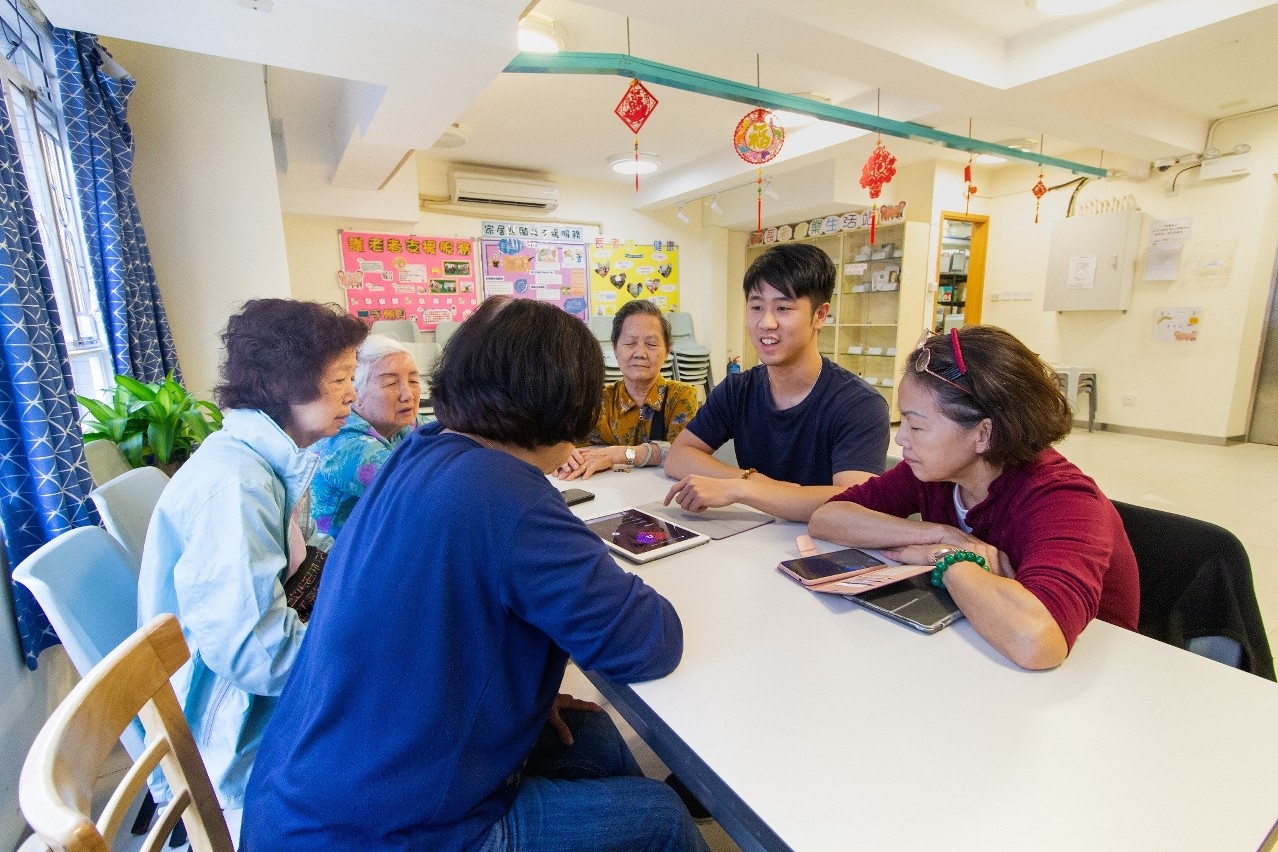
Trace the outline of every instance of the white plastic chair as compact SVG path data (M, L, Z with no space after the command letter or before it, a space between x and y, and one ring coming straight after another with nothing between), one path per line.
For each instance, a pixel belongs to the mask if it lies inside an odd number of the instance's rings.
M87 441L84 445L84 450L90 473L95 485L100 486L117 477L126 473L131 469L127 461L117 445L108 440Z
M441 320L436 324L435 337L436 346L441 350L460 325L457 321Z
M372 334L379 334L404 343L416 343L420 337L420 332L415 321L408 319L399 319L395 320L378 320L373 322L370 330Z
M102 519L105 529L120 543L131 558L135 577L138 573L148 525L159 498L170 478L156 467L143 467L128 472L94 489L90 495Z

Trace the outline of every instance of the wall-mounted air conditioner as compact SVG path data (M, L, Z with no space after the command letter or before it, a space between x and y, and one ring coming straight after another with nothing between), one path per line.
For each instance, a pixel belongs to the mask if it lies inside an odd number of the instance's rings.
M485 174L481 172L453 171L449 178L450 200L452 204L463 206L479 206L511 210L548 212L557 209L559 192L556 184L535 178L516 175Z

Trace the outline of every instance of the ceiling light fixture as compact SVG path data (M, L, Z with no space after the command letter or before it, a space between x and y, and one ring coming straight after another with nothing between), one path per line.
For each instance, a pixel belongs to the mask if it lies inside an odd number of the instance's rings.
M685 205L680 204L676 216L677 219L684 224L690 224L690 220L685 211Z
M564 49L564 30L554 19L531 12L518 23L518 46L521 52L534 53L558 53Z
M819 121L817 117L801 113L782 110L773 110L773 115L778 123L787 130L791 130L810 125ZM823 94L811 92L789 93L794 97L802 98L824 104L828 104L832 101L829 96Z
M457 123L452 123L450 127L443 132L437 141L433 144L432 148L447 149L460 147L466 144L469 140L469 134Z
M608 159L609 166L615 173L628 175L643 174L649 174L656 171L660 166L660 156L651 153L639 152L636 156L635 152L612 154Z
M772 177L764 178L762 194L775 201L781 200L781 196L773 189Z
M1030 5L1042 14L1054 16L1068 16L1089 13L1116 5L1123 0L1027 0L1027 5Z
M718 204L718 197L716 193L711 199L707 204L708 204L710 210L717 215L722 215L723 211L722 207Z
M989 165L999 164L1007 162L1006 158L991 154L976 154L973 158L974 163Z

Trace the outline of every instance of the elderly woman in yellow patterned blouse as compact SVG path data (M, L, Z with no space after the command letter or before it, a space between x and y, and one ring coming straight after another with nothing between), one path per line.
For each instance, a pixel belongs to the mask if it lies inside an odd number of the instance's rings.
M624 305L614 316L611 339L623 379L605 388L599 421L587 444L575 450L556 474L562 479L588 478L595 473L611 470L614 465L661 466L670 442L681 432L694 415L698 406L696 388L689 384L667 380L659 373L671 348L671 330L669 322L654 304L645 300L633 300Z

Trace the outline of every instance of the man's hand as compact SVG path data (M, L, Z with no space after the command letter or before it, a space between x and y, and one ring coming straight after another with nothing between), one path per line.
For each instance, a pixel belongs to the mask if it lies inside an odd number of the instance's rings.
M699 512L709 508L726 506L740 501L738 491L739 485L745 480L737 479L720 479L694 474L683 478L669 490L662 504L667 506L673 501L686 511Z
M569 746L573 745L573 738L569 728L560 715L562 710L575 710L595 712L603 712L603 707L593 702L579 699L567 694L558 694L553 702L548 721L565 745Z

